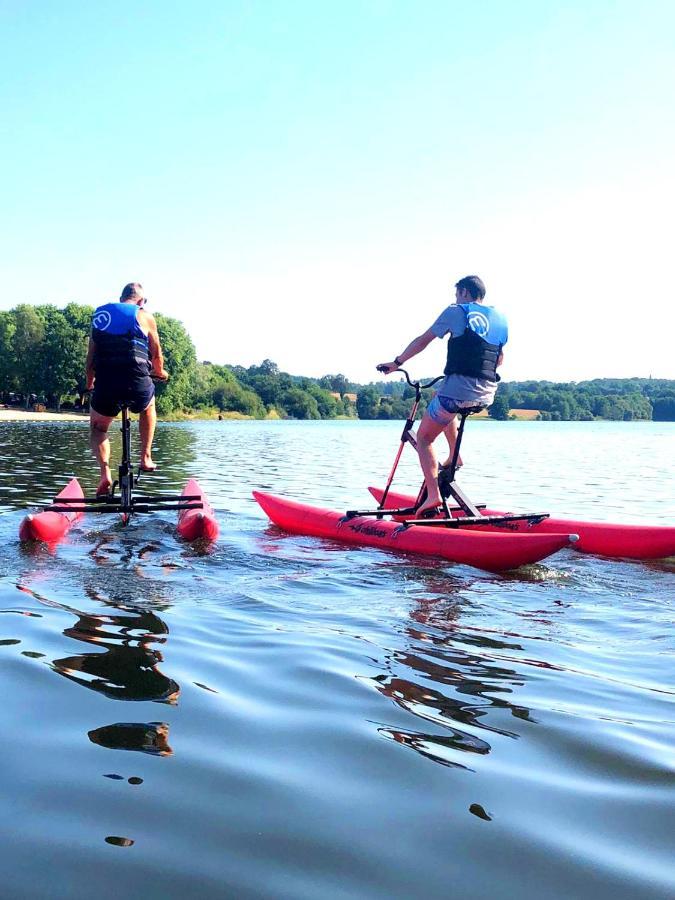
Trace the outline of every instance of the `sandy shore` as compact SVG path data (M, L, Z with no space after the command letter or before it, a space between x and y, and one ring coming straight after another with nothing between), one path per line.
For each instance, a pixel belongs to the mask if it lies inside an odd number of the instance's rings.
M0 409L0 421L66 421L70 420L75 421L84 421L88 420L88 416L83 414L66 412L62 413L50 412L38 412L28 411L12 408L10 409Z

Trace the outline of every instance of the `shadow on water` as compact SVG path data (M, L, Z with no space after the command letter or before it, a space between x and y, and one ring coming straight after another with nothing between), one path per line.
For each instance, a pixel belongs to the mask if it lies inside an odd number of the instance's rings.
M85 611L63 602L52 599L20 582L17 588L41 604L73 616L76 621L62 630L63 637L97 648L96 652L80 653L53 659L50 664L52 671L72 682L113 700L139 702L155 702L176 705L180 695L180 685L160 669L164 659L161 648L169 639L169 627L156 611L171 607L164 584L144 576L141 563L156 547L148 544L137 549L137 565L119 571L111 584L110 573L102 573L98 567L119 559L116 554L106 552L108 544L106 539L97 541L89 555L97 568L83 568L79 574L83 594L94 604L104 607L104 611ZM165 722L119 722L92 729L87 733L91 742L109 749L132 750L159 756L171 756L173 751L168 742L170 726Z

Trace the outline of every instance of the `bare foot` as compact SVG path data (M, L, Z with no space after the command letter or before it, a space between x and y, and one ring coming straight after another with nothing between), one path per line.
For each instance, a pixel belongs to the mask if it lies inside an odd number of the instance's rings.
M451 464L452 460L452 456L450 456L441 464L441 468L448 468ZM463 466L463 462L460 455L457 461L456 468L457 470Z
M112 481L109 467L104 471L106 472L102 473L100 481L96 491L97 496L105 495L109 494L112 487Z
M149 473L153 472L157 469L157 465L153 462L152 458L148 455L141 458L140 467L140 471Z
M442 505L442 500L439 493L437 496L429 498L419 507L417 509L415 513L416 518L432 517L433 514L438 512Z

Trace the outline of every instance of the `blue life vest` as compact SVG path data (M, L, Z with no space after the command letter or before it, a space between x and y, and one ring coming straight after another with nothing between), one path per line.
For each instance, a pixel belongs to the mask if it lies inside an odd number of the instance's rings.
M450 338L448 345L447 363L444 371L446 375L457 374L494 381L500 380L496 373L497 363L501 350L508 338L508 327L505 317L492 307L472 302L459 305L466 315L466 326L463 334Z
M115 379L126 380L132 377L148 376L151 368L148 336L141 329L137 318L138 308L136 304L121 302L112 302L97 308L92 317L92 339L95 346L94 365L97 379L111 374Z

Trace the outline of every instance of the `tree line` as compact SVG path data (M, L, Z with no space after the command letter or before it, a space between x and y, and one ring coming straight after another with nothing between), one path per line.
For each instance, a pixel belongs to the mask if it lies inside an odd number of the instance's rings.
M620 421L644 420L675 421L675 381L666 379L636 378L616 379L605 378L571 383L556 383L545 381L531 381L511 382L501 385L496 399L499 403L498 417L506 418L511 410L524 409L535 409L539 411L539 418L545 420L574 420L589 421L597 418Z
M543 381L501 382L494 400L488 411L490 418L504 420L514 417L513 410L537 410L539 420L567 421L572 420L591 421L597 419L625 421L640 420L675 421L675 380L659 379L628 378L624 379L598 379L573 383L558 383ZM372 419L405 418L415 392L403 381L384 381L359 388L357 398L357 410L360 418ZM422 398L421 409L425 408L434 392L425 391Z
M222 365L198 361L194 344L181 322L171 317L155 314L170 381L157 387L157 409L164 418L188 414L317 419L344 417L367 419L405 419L415 393L405 382L395 378L365 385L356 384L342 374L311 378L282 372L271 359L247 368L236 364ZM0 400L6 403L60 409L86 409L85 359L93 307L71 303L62 309L49 305L22 304L9 311L0 311ZM545 381L502 382L489 413L495 419L508 419L516 409L536 409L541 420L591 420L595 419L675 421L675 380L632 378L628 379L598 379L576 383L556 383ZM425 391L420 408L424 409L433 392Z
M354 385L342 374L313 379L281 372L273 361L265 360L258 366L219 365L208 362L198 362L194 344L180 321L156 312L155 317L170 380L157 386L157 410L164 417L195 413L204 415L231 414L263 418L270 415L285 418L315 419L356 416ZM10 311L0 311L0 400L6 404L22 405L28 408L39 406L55 409L85 409L87 405L85 363L93 307L71 303L62 309L49 305L20 304Z

